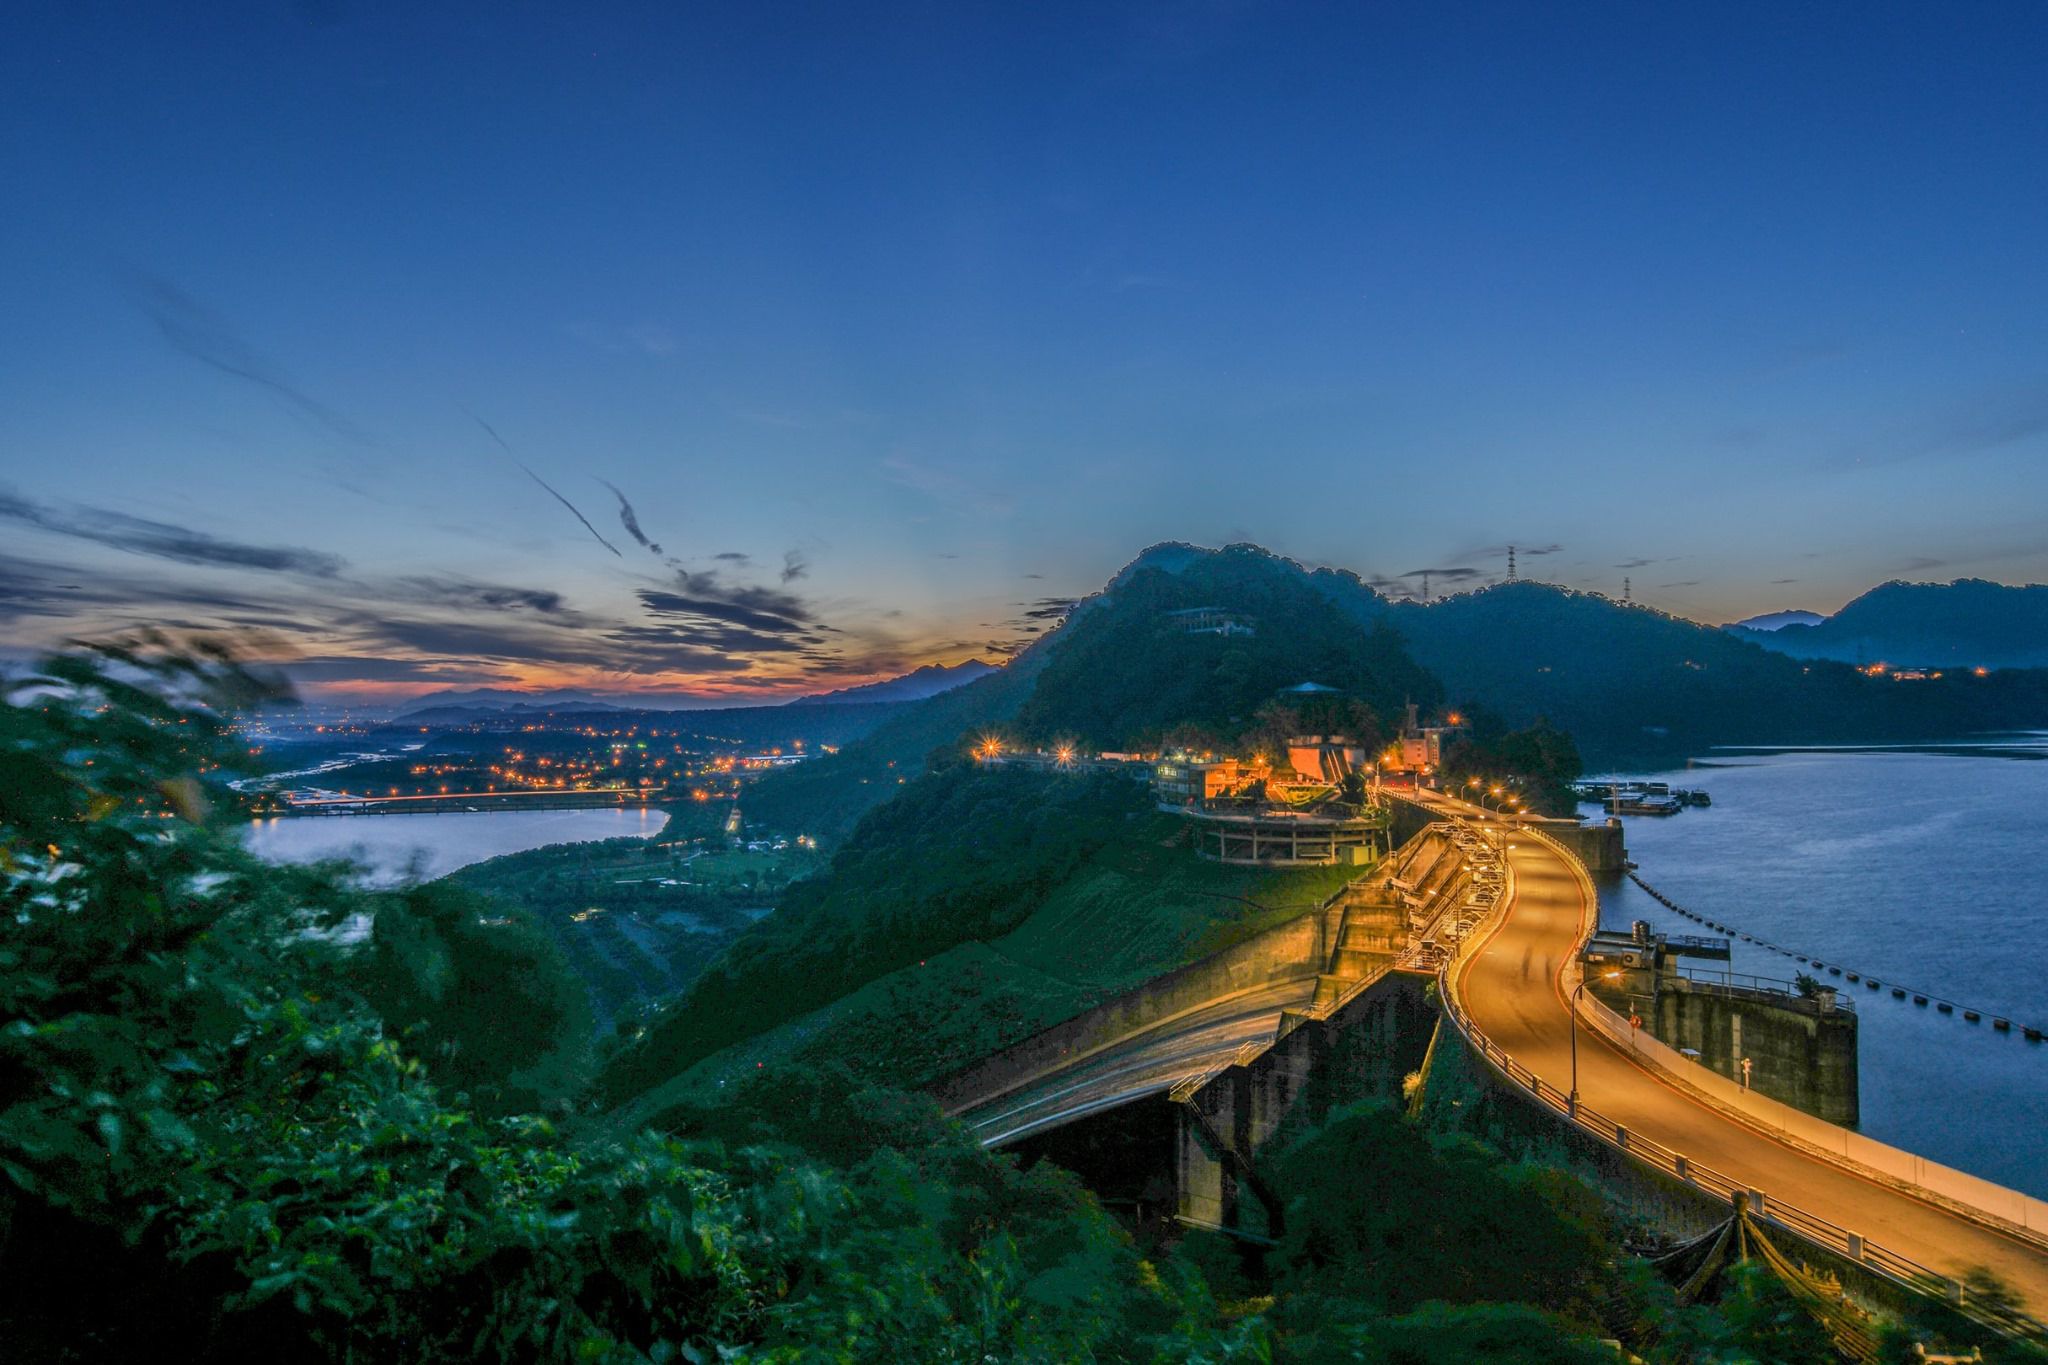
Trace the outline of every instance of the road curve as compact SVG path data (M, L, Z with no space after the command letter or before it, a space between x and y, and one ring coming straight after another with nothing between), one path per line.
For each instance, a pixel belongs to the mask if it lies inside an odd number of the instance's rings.
M1245 1042L1271 1042L1286 1008L1305 1008L1314 997L1316 978L1312 976L1246 991L1118 1040L1073 1063L1061 1066L957 1114L986 1146L996 1146L1095 1112L1168 1091L1183 1077L1230 1061Z
M1682 1090L1589 1029L1578 1038L1578 1087L1583 1105L1730 1178L1852 1231L1943 1274L1959 1278L1975 1267L1988 1269L2017 1292L2030 1314L2048 1315L2048 1251L1780 1142ZM1457 969L1456 993L1481 1031L1514 1058L1559 1089L1569 1089L1572 1020L1560 978L1594 912L1572 870L1559 852L1526 838L1510 846L1514 893L1488 939Z

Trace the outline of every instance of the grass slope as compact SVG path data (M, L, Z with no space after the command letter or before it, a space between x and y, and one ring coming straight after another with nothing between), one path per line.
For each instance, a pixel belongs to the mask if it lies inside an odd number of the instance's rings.
M1023 704L1048 659L1048 640L1017 657L999 672L920 702L890 708L894 714L864 737L839 751L766 776L753 784L743 802L749 819L783 832L810 834L835 843L850 833L864 815L894 797L900 789L923 772L932 750L957 745L964 735L1009 722Z
M1149 811L1073 866L1016 927L997 938L960 944L872 980L825 1006L720 1050L633 1098L620 1112L635 1122L657 1121L665 1110L737 1082L766 1065L835 1061L878 1083L914 1088L1173 968L1208 955L1315 906L1362 870L1344 867L1275 870L1223 866L1196 857L1179 818Z

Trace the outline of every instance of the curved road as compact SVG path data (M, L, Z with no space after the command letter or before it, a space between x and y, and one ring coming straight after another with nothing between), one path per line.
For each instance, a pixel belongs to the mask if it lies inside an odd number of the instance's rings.
M1577 1047L1580 1101L1615 1121L1743 1184L1799 1207L1953 1278L1983 1266L2014 1289L2034 1316L2048 1315L2048 1252L1790 1147L1691 1096L1589 1030L1582 1030ZM1480 1029L1509 1054L1559 1089L1569 1089L1572 1018L1559 979L1595 913L1565 860L1553 850L1526 838L1510 847L1515 893L1491 934L1458 970L1457 994Z
M1214 1065L1227 1064L1245 1042L1271 1042L1286 1008L1304 1009L1314 998L1316 977L1312 974L1296 980L1249 990L1157 1024L1121 1039L1076 1062L1065 1064L958 1113L985 1146L997 1146L1043 1128L1065 1124L1090 1113L1169 1091L1180 1079Z

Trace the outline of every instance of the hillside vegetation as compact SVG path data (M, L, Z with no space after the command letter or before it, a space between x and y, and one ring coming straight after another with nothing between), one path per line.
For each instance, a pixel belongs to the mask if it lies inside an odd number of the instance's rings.
M1884 661L1900 668L2048 668L2048 585L2013 586L1964 578L1948 584L1888 582L1860 595L1831 617L1815 623L1794 623L1773 631L1730 628L1731 633L1772 650L1805 659L1822 658L1860 664Z
M1168 970L1213 952L1318 905L1360 870L1349 867L1274 869L1225 866L1197 858L1180 818L1144 809L1074 864L1066 876L1039 896L1020 924L1000 936L962 942L872 980L825 1005L709 1055L630 1101L626 1111L639 1120L653 1120L682 1098L712 1092L758 1069L794 1061L843 1065L871 1083L917 1087ZM660 1033L648 1034L652 1048L664 1046ZM1039 777L1042 784L1076 779Z
M2048 671L1950 673L1938 680L1904 682L1864 675L1845 663L1795 660L1717 629L1594 595L1528 582L1501 585L1427 604L1389 603L1349 576L1322 571L1315 576L1324 593L1362 625L1390 624L1457 703L1477 703L1517 727L1545 718L1571 735L1589 766L1655 765L1694 756L1716 745L1925 741L2048 723Z
M631 1096L681 1071L718 1049L818 1007L883 974L971 940L999 937L1023 921L1047 893L1146 807L1146 792L1124 779L1106 776L1054 782L1022 772L954 767L915 780L864 817L825 875L793 887L774 914L742 935L675 1004L652 1020L643 1039L607 1068L603 1086L614 1100Z
M1322 597L1294 565L1252 547L1235 547L1190 561L1176 573L1142 562L1122 577L1097 608L1068 623L1051 642L1051 659L1016 719L1025 739L1045 744L1063 738L1094 748L1151 747L1179 733L1228 742L1253 727L1260 711L1289 688L1312 682L1365 704L1385 729L1409 699L1429 708L1443 696L1440 684L1409 657L1397 635L1373 623L1362 629ZM1224 609L1250 627L1253 634L1192 634L1170 613L1204 605Z
M890 716L861 739L832 753L762 777L746 793L745 808L751 820L778 830L836 840L848 834L866 813L894 797L899 789L924 770L928 756L936 750L960 751L963 737L1010 721L1021 707L1049 657L1046 640L1019 656L998 672L920 702L889 706Z

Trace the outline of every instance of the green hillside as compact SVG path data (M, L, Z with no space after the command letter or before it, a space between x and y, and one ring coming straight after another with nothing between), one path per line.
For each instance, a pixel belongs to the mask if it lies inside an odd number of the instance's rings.
M1095 748L1149 747L1180 734L1230 741L1257 725L1260 711L1299 683L1314 683L1364 706L1356 721L1384 730L1408 699L1430 706L1442 696L1439 684L1412 660L1393 631L1372 626L1362 629L1324 598L1293 564L1254 547L1239 546L1190 560L1174 572L1141 558L1092 611L1068 623L1056 637L1050 661L1016 719L1023 738L1042 743L1064 738ZM1178 613L1200 607L1221 608L1250 634L1191 633Z
M1480 703L1516 726L1544 717L1571 734L1590 766L1670 762L1725 744L1866 743L1932 740L2048 722L2048 672L1951 673L1938 680L1904 681L1864 675L1845 663L1796 660L1732 637L1728 632L1594 595L1521 581L1424 605L1372 603L1348 594L1359 620L1393 622L1420 661L1442 678L1454 699Z
M1095 848L1042 896L1014 929L994 938L965 942L878 977L828 1004L705 1057L630 1102L623 1111L637 1121L651 1121L677 1103L741 1080L760 1066L797 1062L839 1064L878 1084L914 1088L1188 961L1198 959L1315 906L1359 872L1357 868L1262 869L1225 866L1196 858L1180 818L1146 810L1126 821L1115 839Z
M785 832L810 834L832 842L845 836L867 812L893 797L901 787L924 770L926 759L934 750L958 745L963 736L1010 721L1016 714L1048 660L1047 640L1020 655L997 673L923 701L890 707L890 718L861 739L838 751L765 776L749 789L744 803L749 820Z
M2011 586L1982 580L1962 579L1947 584L1887 582L1859 596L1831 617L1814 624L1793 624L1771 632L1730 627L1730 633L1771 650L1802 658L1824 658L1860 664L1880 661L1911 668L2048 668L2048 585Z
M894 983L856 1003L851 1014L871 1013L909 985L912 997L882 1012L914 1020L921 1037L889 1038L846 1054L896 1084L919 1081L1167 969L1233 942L1233 935L1316 904L1358 869L1281 872L1226 867L1198 860L1178 819L1156 812L1147 788L1118 776L1053 776L955 765L919 779L865 818L823 876L792 889L776 914L754 926L611 1063L601 1079L606 1096L618 1103L661 1085L709 1057L897 973ZM910 1009L958 993L954 1031L933 1023L952 1008ZM1007 1011L1017 1016L1015 1027L989 1024Z

